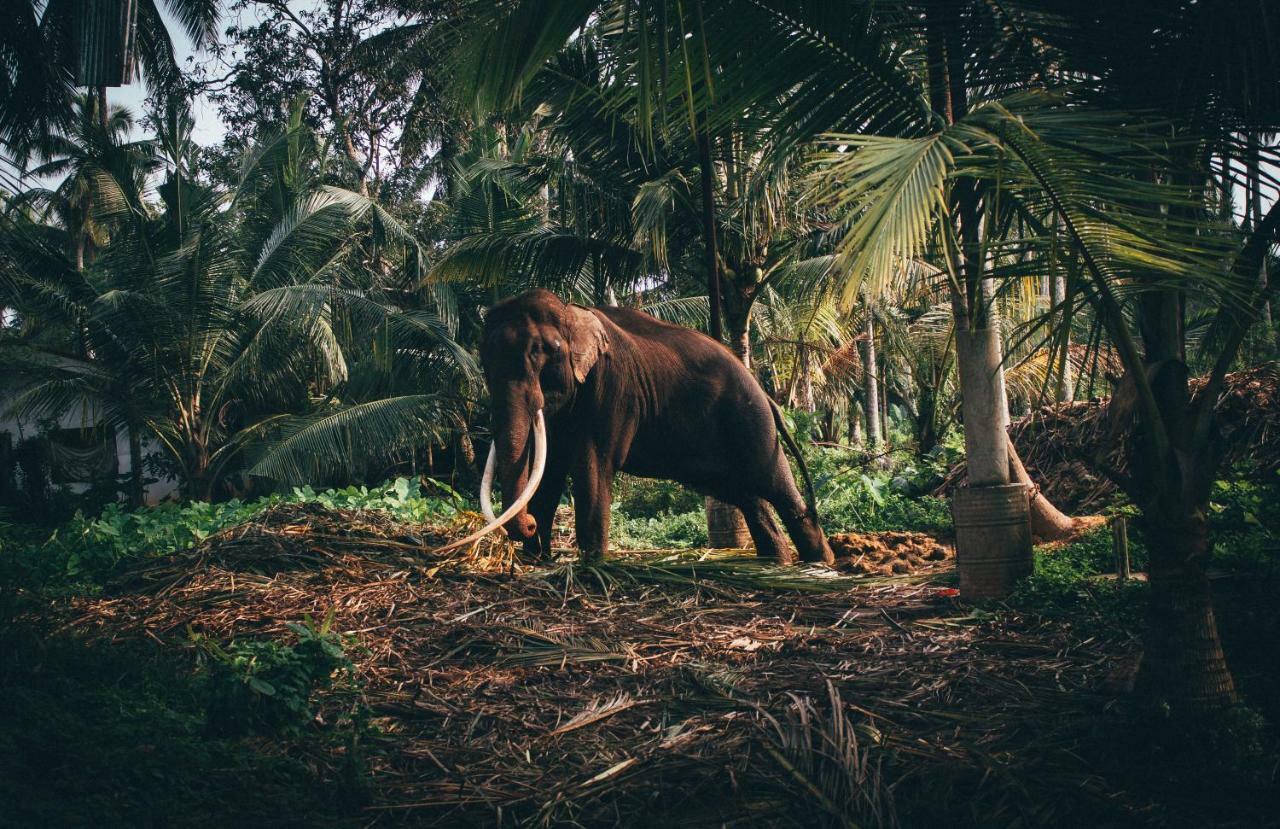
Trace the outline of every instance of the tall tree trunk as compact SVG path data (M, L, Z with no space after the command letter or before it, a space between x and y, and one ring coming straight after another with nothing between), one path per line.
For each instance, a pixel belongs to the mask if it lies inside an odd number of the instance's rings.
M918 397L914 419L916 428L917 450L919 455L924 456L933 450L938 443L937 426L937 403L938 397L935 389L917 386Z
M737 269L737 278L725 279L722 273L720 282L722 294L722 316L727 331L729 347L739 359L748 369L752 368L750 334L750 320L755 298L755 290L753 286L745 286L738 280L746 278L741 269Z
M1206 570L1211 547L1208 534L1207 509L1212 477L1204 471L1213 467L1211 447L1197 445L1193 436L1196 411L1190 393L1180 296L1176 291L1150 287L1140 295L1138 307L1146 376L1167 443L1163 448L1154 436L1154 425L1139 420L1136 449L1140 454L1129 463L1136 477L1137 491L1133 493L1142 510L1141 521L1149 539L1149 615L1140 680L1145 687L1168 702L1176 715L1188 717L1193 724L1204 711L1229 707L1239 700L1222 650Z
M864 444L864 436L862 412L862 404L857 396L851 396L848 406L849 438L850 445L861 448Z
M1064 329L1058 345L1059 353L1059 364L1056 368L1055 398L1057 402L1066 402L1074 399L1074 383L1073 368L1070 358L1070 348L1071 342L1069 329ZM1066 277L1060 274L1051 274L1048 278L1049 282L1051 307L1057 308L1064 301L1066 293ZM1066 316L1065 308L1061 313Z
M880 412L881 420L881 435L884 442L888 443L890 422L889 413L889 391L886 373L884 369L884 363L881 359L876 361L880 370L880 396L881 408Z
M143 461L140 428L138 424L131 421L127 424L130 464L130 490L129 494L130 506L135 509L142 507L145 501L145 493L143 473Z
M1247 149L1246 166L1248 203L1246 213L1249 218L1249 230L1255 229L1262 220L1262 205L1259 136L1255 131L1247 134ZM1269 301L1263 303L1260 316L1264 340L1269 348L1280 350L1280 332L1276 332L1273 328L1271 305ZM1263 292L1267 289L1269 277L1268 270L1268 257L1263 255L1258 277L1258 286Z
M1234 681L1222 650L1206 570L1210 547L1205 509L1181 505L1173 511L1156 514L1144 510L1143 526L1151 543L1152 556L1149 564L1150 604L1141 676L1147 691L1166 700L1176 713L1194 718L1207 711L1221 710L1238 702Z
M873 450L878 450L883 441L882 424L880 408L879 371L875 342L875 334L873 313L869 301L866 310L866 321L864 327L864 397L867 428L868 447Z
M960 380L964 437L970 484L974 486L997 486L1009 483L1008 439L1006 430L1007 410L1002 387L1002 361L999 331L989 326L971 328L968 316L961 308L955 315L955 330L957 365Z
M721 280L718 255L714 192L714 171L710 137L704 124L697 137L697 146L700 170L704 253L709 304L709 335L718 342L722 341Z

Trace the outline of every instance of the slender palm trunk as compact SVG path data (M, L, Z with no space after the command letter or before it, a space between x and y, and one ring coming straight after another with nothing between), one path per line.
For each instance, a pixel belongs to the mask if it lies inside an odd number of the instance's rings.
M880 408L879 367L876 353L874 316L868 303L866 311L864 351L864 393L868 446L873 450L879 449L883 441L882 424Z
M701 205L703 229L704 256L707 274L707 285L709 304L709 335L718 342L722 340L721 285L717 243L714 190L714 172L710 137L705 127L698 132L697 140L701 185Z
M1074 527L1074 520L1056 508L1041 492L1039 488L1031 478L1022 462L1012 441L1006 437L1008 441L1009 472L1011 481L1024 484L1031 494L1030 507L1032 534L1042 540L1047 541L1061 540L1070 536Z
M1056 368L1055 397L1058 402L1066 402L1074 399L1074 380L1072 363L1069 358L1071 341L1069 328L1063 332L1059 343L1059 364ZM1051 307L1058 307L1065 299L1066 277L1061 275L1049 275L1049 282Z
M955 316L955 329L957 364L961 388L963 427L970 485L976 486L998 486L1010 483L1009 472L1008 442L1006 429L1007 411L1002 382L1002 361L999 331L991 326L971 327L968 315L961 309Z
M1222 650L1205 566L1210 552L1206 511L1184 503L1167 512L1143 520L1152 550L1148 576L1151 588L1149 615L1142 668L1143 683L1154 694L1164 698L1178 712L1194 716L1203 712L1223 709L1238 702L1234 681ZM1169 520L1174 512L1181 513L1176 520Z
M1262 203L1259 138L1256 132L1250 132L1247 137L1247 147L1246 172L1249 202L1247 208L1250 229L1256 228L1262 218ZM1263 336L1267 343L1267 347L1280 351L1280 331L1273 330L1273 323L1271 305L1269 301L1263 303L1260 314ZM1268 268L1268 256L1263 256L1258 276L1258 286L1263 292L1267 289L1269 277Z
M141 441L141 430L138 424L132 421L127 424L130 462L130 485L129 496L130 506L135 509L139 508L145 504L145 493L143 473L143 459Z
M856 396L850 398L849 405L849 443L855 447L862 447L865 441L863 428L862 405L861 400Z

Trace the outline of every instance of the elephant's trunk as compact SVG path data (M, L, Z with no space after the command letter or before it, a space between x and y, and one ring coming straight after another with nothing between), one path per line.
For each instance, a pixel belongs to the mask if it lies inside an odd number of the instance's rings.
M534 446L531 471L525 461L528 445L527 436L521 445L513 463L509 466L504 465L504 481L509 481L506 491L519 493L501 515L493 516L490 500L493 476L497 462L497 450L492 446L481 487L481 501L486 520L485 527L460 540L438 549L437 553L443 552L471 544L496 528L505 524L510 537L531 537L536 530L536 523L526 508L541 481L545 469L547 450L547 443L543 413L540 408L536 413L532 430ZM518 535L527 528L527 535Z

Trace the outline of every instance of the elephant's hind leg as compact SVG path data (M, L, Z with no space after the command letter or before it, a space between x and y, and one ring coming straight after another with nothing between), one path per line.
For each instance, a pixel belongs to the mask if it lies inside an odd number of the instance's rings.
M834 563L834 556L818 521L816 512L808 508L798 492L787 468L777 475L773 493L766 498L773 506L784 524L801 560L808 562Z
M759 497L744 502L738 506L742 511L757 551L757 556L776 559L781 564L794 563L794 554L782 537L765 501Z

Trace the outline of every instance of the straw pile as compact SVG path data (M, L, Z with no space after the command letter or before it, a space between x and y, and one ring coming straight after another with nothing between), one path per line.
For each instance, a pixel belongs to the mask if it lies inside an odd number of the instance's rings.
M290 636L285 623L334 613L335 628L350 637L360 691L376 729L362 740L372 801L355 820L435 825L648 825L670 821L711 825L989 825L1084 820L1157 822L1168 815L1133 793L1108 785L1089 759L1114 726L1103 689L1105 677L1133 646L1124 633L1081 640L1060 623L1010 613L973 615L939 577L855 578L825 570L775 567L750 558L684 554L641 560L624 556L601 567L525 569L497 547L438 561L421 551L467 528L413 527L371 514L289 506L216 536L192 550L130 573L100 597L77 598L63 609L63 626L106 640L146 636L176 648L190 648L188 629L218 639ZM341 776L344 749L298 744L321 774ZM324 701L322 719L333 722L337 703Z
M1105 465L1121 472L1128 471L1128 444L1112 442L1105 400L1096 400L1051 404L1032 411L1012 425L1009 432L1028 471L1050 501L1067 513L1082 514L1099 511L1117 496L1115 483L1093 468L1100 449ZM1252 462L1260 479L1273 481L1280 464L1280 364L1272 363L1228 375L1215 409L1224 451L1223 470L1241 461ZM947 495L967 478L967 468L963 462L952 469L934 494ZM1205 385L1201 378L1191 381L1193 395Z

